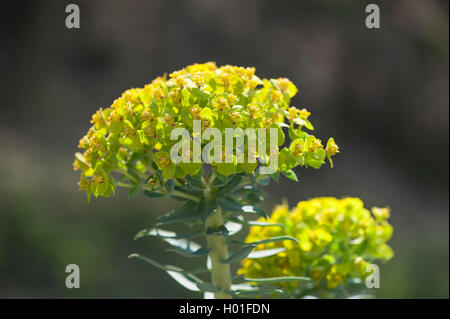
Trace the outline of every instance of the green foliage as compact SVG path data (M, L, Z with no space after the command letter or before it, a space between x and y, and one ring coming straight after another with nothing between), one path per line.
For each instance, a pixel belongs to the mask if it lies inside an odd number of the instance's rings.
M225 264L240 263L245 257L258 258L264 258L260 251L258 256L251 257L252 252L259 244L289 240L297 242L297 239L289 236L280 236L252 243L243 243L231 238L244 226L260 225L262 227L276 227L283 228L285 225L260 221L246 221L240 214L260 217L265 215L261 209L253 202L260 202L259 197L263 192L258 185L257 180L261 180L255 172L251 176L235 175L223 178L217 182L218 177L208 176L202 172L202 177L189 177L189 186L184 187L182 191L189 195L196 196L189 199L183 198L184 204L162 216L158 217L153 226L142 230L136 234L135 239L150 237L159 238L171 246L167 251L176 253L184 257L205 258L211 251L190 239L207 236L221 236L234 248L225 259L220 261ZM211 283L194 276L195 271L188 272L174 266L164 266L144 256L133 254L132 256L145 261L165 271L174 279L184 287L193 291L218 293L222 289L215 286ZM231 287L226 293L234 297L249 297L283 292L283 290L266 287L254 287L255 281L247 281L253 285L247 285L245 289ZM225 210L224 217L224 224L216 227L205 227L204 222L206 217L220 207ZM195 229L182 234L160 228L177 223L193 223ZM259 286L264 284L264 280L259 282ZM174 191L182 189L175 187ZM266 255L271 257L271 251ZM288 279L281 279L281 281L288 281ZM204 191L199 193L200 188ZM210 195L205 197L205 193ZM273 283L274 278L269 283Z

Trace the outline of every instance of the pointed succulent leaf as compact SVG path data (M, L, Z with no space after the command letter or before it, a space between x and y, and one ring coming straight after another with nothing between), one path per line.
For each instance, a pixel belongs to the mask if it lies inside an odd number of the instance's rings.
M257 259L271 256L276 255L281 252L287 251L286 250L286 248L282 247L284 248L277 248L261 250L253 251L246 257L252 259Z
M236 251L230 255L229 256L229 257L223 260L220 261L223 263L234 263L239 262L248 256L252 250L257 246L253 245L247 245Z
M295 276L288 276L284 277L280 277L262 278L252 278L244 277L244 282L252 282L256 283L269 284L281 282L294 282L292 281L301 282L309 282L312 280L311 279L307 277Z
M175 223L184 221L189 220L197 216L198 214L198 206L195 202L188 201L182 206L164 215L159 217L156 222L156 225L159 225Z

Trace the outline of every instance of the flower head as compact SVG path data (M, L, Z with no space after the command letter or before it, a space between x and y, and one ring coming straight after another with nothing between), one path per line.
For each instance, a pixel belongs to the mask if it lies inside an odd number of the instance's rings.
M136 182L140 175L144 178L154 173L155 165L161 170L165 179L182 179L188 174L196 174L202 165L176 165L169 156L171 149L178 141L171 138L171 131L176 128L185 128L190 134L193 145L194 120L200 120L201 129L215 128L224 133L227 128L265 130L275 128L278 133L278 172L286 172L297 166L307 166L318 168L323 164L326 157L330 159L338 150L336 144L328 144L326 149L322 146L322 142L305 131L314 129L308 118L310 113L304 109L298 109L290 105L291 99L297 92L295 85L287 78L271 79L261 79L255 75L255 69L227 65L219 67L213 62L201 64L193 64L181 70L173 72L167 77L159 77L142 88L134 88L126 91L107 108L98 110L92 117L92 126L84 137L80 140L79 147L83 152L77 153L74 168L81 170L83 188L90 194L108 196L115 190L116 180L112 175L116 170ZM234 163L211 163L213 169L220 174L252 173L259 165L241 165ZM248 150L253 150L247 138L242 149L247 150L244 159L249 158ZM295 146L283 146L287 131ZM255 158L262 158L264 152L258 150ZM207 141L200 140L201 146L206 145ZM233 151L233 155L237 157L237 146ZM271 134L266 134L268 140Z
M393 257L393 251L386 243L391 237L393 230L392 226L386 221L389 216L389 209L373 207L371 211L364 208L362 200L355 198L338 199L330 197L323 197L300 202L292 210L285 204L276 207L267 222L281 224L282 227L276 226L253 226L245 242L253 242L279 236L291 236L297 239L298 243L288 240L259 245L256 249L261 250L276 248L285 248L285 250L275 255L258 259L244 259L242 268L238 269L238 274L253 278L277 277L286 276L305 276L312 279L314 288L323 290L332 289L345 284L351 279L364 279L367 275L366 266L376 260L387 261ZM279 284L289 290L295 289L299 284L290 282Z

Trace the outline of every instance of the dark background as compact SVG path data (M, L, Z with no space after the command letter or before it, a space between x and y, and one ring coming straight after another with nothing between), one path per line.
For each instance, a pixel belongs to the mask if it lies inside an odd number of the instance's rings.
M196 62L215 61L219 64L255 66L259 77L288 77L299 87L299 93L293 100L293 105L309 108L318 138L334 136L341 149L333 169L296 169L300 183L283 180L266 188L269 195L263 206L269 210L285 197L292 204L316 196L359 196L368 206L391 206L394 235L390 243L397 255L381 268L381 287L376 293L379 298L449 298L449 239L448 158L449 152L448 1L256 1L211 1L77 0L81 13L81 28L69 30L65 26L67 1L9 1L0 3L0 297L13 298L55 297L116 298L202 297L180 287L164 273L141 262L127 259L128 254L136 251L165 263L180 265L180 258L164 251L165 245L156 239L131 240L137 231L151 224L158 215L178 204L170 200L152 200L141 196L129 201L123 188L111 199L95 199L88 204L85 194L77 191L78 174L72 171L73 154L77 149L78 140L88 130L90 117L99 107L108 107L126 88L143 86L157 76ZM372 2L381 6L381 29L367 29L364 24L366 5ZM81 267L81 289L65 288L65 266L73 262Z

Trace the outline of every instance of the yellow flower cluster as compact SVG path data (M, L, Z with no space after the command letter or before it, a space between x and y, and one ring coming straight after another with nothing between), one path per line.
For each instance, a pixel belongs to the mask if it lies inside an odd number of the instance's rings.
M375 260L387 261L393 257L393 251L386 243L391 237L394 228L386 221L390 216L388 208L381 208L373 207L370 211L363 206L363 202L358 198L350 198L338 199L330 197L323 197L300 202L291 211L285 203L276 208L267 222L282 224L280 226L253 226L245 242L253 242L278 236L288 235L298 239L298 243L294 241L273 242L258 245L256 249L261 250L276 248L285 248L285 250L274 255L258 259L244 258L242 268L238 270L238 274L253 278L259 278L289 276L305 276L313 279L315 289L333 289L341 285L345 285L349 279L363 279L367 276L366 267ZM279 284L290 291L297 287L298 283L287 282Z
M314 129L308 118L310 114L306 109L299 109L290 106L290 100L297 92L295 85L286 78L270 79L261 79L255 75L255 68L246 68L227 65L218 67L212 62L201 64L194 64L163 77L159 77L142 88L134 88L126 91L107 108L98 110L92 117L92 126L79 143L79 148L85 152L76 154L74 169L82 171L79 187L90 194L108 196L115 190L116 182L110 172L117 171L135 180L138 173L146 174L151 171L152 161L162 172L164 179L183 178L188 174L194 175L201 169L201 163L175 164L169 156L171 147L177 142L169 138L173 128L184 128L193 134L193 120L200 120L202 129L211 127L218 128L222 133L227 128L266 128L278 128L279 146L284 143L285 137L283 128L289 129L289 135L293 141L291 146L279 150L279 172L287 171L298 165L320 168L327 156L331 163L331 156L338 152L337 146L331 138L324 149L319 139L305 132L303 128ZM257 168L257 163L224 163L212 165L221 175L229 175L242 172L250 173ZM284 123L287 118L288 124Z

